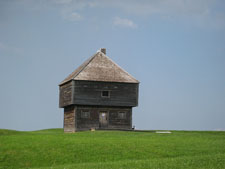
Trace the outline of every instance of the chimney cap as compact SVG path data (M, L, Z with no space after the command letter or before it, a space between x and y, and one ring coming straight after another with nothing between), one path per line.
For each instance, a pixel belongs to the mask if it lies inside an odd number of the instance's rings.
M100 48L100 51L105 54L106 54L106 48Z

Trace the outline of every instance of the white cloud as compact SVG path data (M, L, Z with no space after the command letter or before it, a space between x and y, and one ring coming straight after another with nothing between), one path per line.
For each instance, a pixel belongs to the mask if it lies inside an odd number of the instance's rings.
M122 0L124 1L118 0L106 0L108 1L102 0L93 0L92 2L92 6L95 7L109 7L116 8L120 9L120 10L131 14L142 15L163 14L163 15L167 14L172 15L201 15L207 12L213 3L213 1L207 0L144 0L140 1L136 0ZM90 3L89 1L85 1L86 3Z
M161 14L166 15L164 14L175 15L201 15L207 13L212 6L215 2L216 1L206 0L144 0L140 1L136 0L122 0L124 1L118 0L86 0L82 1L78 0L54 0L54 2L60 4L67 5L71 8L75 9L94 8L115 8L119 9L124 12L139 15L144 15Z
M71 21L78 21L82 19L83 17L79 14L75 12L74 12L70 13L70 14L66 16L66 20L67 19Z
M68 10L64 10L63 9L62 14L63 19L70 21L79 21L83 19L83 15L82 17L79 13L75 12L72 12Z
M103 0L57 0L47 1L39 0L41 2L44 2L39 4L47 4L51 7L57 7L61 11L70 11L65 14L63 14L63 18L72 21L76 21L84 19L79 13L90 13L86 11L98 10L100 12L103 8L104 10L111 9L115 10L120 13L120 17L124 14L131 17L136 16L147 18L153 17L157 17L162 19L173 20L194 25L199 25L207 27L217 27L224 28L225 26L224 22L225 18L225 8L220 0L140 0ZM106 16L103 13L102 17ZM36 3L38 0L35 0Z
M82 18L83 17L79 14L75 12L73 12L70 14L71 20L81 20Z
M123 12L135 15L145 16L158 15L165 17L165 16L174 17L197 17L209 15L212 9L215 2L216 1L206 0L144 0L140 1L136 0L122 0L124 1L118 0L86 0L82 1L78 0L54 0L55 3L60 4L64 7L66 6L68 8L75 10L83 10L89 8L112 8L121 10Z
M131 20L123 18L117 17L115 17L113 21L113 25L121 27L136 28L137 28L137 25Z

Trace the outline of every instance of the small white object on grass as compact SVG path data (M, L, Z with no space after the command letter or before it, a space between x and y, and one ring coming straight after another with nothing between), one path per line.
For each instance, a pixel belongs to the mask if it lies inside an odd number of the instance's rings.
M156 133L160 133L171 134L171 132L169 131L156 131Z

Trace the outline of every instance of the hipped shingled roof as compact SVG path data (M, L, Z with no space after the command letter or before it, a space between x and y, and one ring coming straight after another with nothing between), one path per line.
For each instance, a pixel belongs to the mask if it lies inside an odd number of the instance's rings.
M67 82L71 80L81 80L94 81L113 82L135 83L139 83L139 81L137 80L119 66L101 51L99 51L87 60L73 72L58 85L62 85Z

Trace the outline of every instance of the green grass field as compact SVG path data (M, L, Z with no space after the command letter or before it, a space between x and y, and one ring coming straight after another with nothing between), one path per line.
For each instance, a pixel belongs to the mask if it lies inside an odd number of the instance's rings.
M185 168L208 169L225 169L225 132L209 131L174 131L170 134L158 134L154 132L140 132L118 131L98 131L92 132L90 131L64 134L62 129L51 129L31 132L23 132L8 130L0 130L0 169L15 168L19 168L66 169L82 168L95 169L105 169L109 168L122 169L140 168L145 169L149 168L156 169L181 169Z

